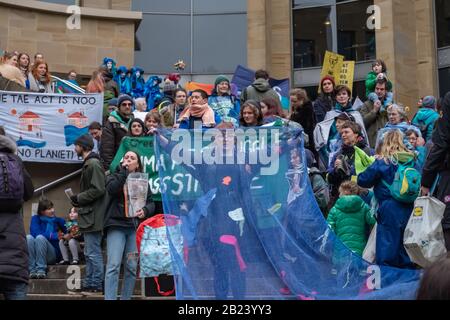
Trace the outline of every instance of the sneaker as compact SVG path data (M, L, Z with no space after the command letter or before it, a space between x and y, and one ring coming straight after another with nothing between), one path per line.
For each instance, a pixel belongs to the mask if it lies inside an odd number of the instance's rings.
M32 279L37 279L37 273L30 273L29 278Z
M61 261L56 264L58 265L69 265L69 261L63 260L61 260Z
M44 272L38 272L36 276L36 279L45 279L47 278L47 274Z
M98 295L102 295L103 293L103 289L101 288L95 288L89 287L91 288L86 288L86 289L81 291L81 294L87 296Z
M79 261L77 260L72 260L74 261L70 262L70 265L78 265L79 263Z

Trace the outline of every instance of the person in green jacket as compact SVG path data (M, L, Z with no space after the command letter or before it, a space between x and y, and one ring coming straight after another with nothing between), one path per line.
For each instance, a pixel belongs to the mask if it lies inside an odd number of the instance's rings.
M78 221L79 228L84 237L85 243L84 252L86 260L86 277L81 289L82 293L89 294L101 293L102 289L104 273L103 268L103 259L101 245L103 230L104 215L106 210L105 195L105 173L98 154L92 152L94 145L93 138L87 134L78 138L75 142L75 150L78 156L83 158L83 164L80 185L80 193L71 196L72 205L78 209L79 220Z
M366 96L368 97L371 92L372 94L375 90L375 87L378 79L386 79L387 81L387 89L388 91L392 91L393 85L392 87L392 82L388 80L387 75L387 69L386 65L384 61L380 59L377 59L372 65L372 71L368 73L365 83L366 89Z
M339 188L340 196L335 205L331 210L328 216L327 221L331 228L345 245L353 252L361 256L367 243L368 237L368 226L371 227L375 224L375 219L372 214L370 208L359 195L360 189L356 183L352 181L344 181ZM340 256L338 252L335 256Z

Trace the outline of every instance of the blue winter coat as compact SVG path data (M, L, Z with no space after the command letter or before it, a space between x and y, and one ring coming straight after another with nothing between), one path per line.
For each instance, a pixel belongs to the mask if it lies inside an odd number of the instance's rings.
M434 127L434 123L439 119L439 115L434 109L426 108L421 108L417 113L413 119L411 123L415 126L419 128L421 130L423 138L427 141L431 139Z
M392 185L398 166L391 163L387 164L384 160L376 160L367 170L358 176L358 185L364 188L370 188L374 187L374 193L379 205L377 212L377 223L378 221L376 240L376 264L404 268L413 268L413 265L403 245L403 234L410 216L413 209L413 204L407 204L399 202L392 198L389 190L382 182L383 178L387 184Z
M32 217L30 225L30 235L35 238L39 235L43 236L51 243L55 250L57 257L57 261L62 259L61 253L59 247L58 231L62 231L65 235L67 233L67 229L65 225L65 220L59 217L47 218L40 215L36 215Z

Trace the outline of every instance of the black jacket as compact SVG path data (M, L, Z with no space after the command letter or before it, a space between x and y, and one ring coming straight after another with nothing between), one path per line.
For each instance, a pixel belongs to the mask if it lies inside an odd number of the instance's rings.
M108 170L110 165L113 160L120 145L123 137L128 134L128 126L124 125L125 124L119 122L115 117L111 115L106 122L102 132L100 156L103 161L104 170ZM127 122L128 118L123 121Z
M321 122L324 121L327 112L331 111L334 105L335 105L335 101L334 97L330 95L326 95L322 93L316 100L314 103L314 108L316 124Z
M13 203L3 200L0 204L0 279L8 279L28 283L28 251L22 213L21 212L23 202L17 203ZM24 181L24 192L23 201L27 201L33 196L34 190L31 178L22 163L19 157L15 154L17 150L16 145L12 140L5 136L0 136L0 151L14 155L22 165L22 170Z
M290 120L299 123L303 127L305 134L307 134L309 139L308 148L315 154L314 137L314 130L316 125L316 121L314 113L313 104L309 101L302 106L293 111L290 117Z
M450 229L450 201L448 198L450 194L450 91L445 97L442 106L443 115L437 122L432 138L433 145L425 163L422 174L422 185L428 188L431 188L438 174L442 175L436 192L437 197L446 204L446 210L444 216L443 225L444 229Z
M107 177L106 189L108 194L108 204L105 216L104 226L105 230L109 227L129 227L137 229L140 222L138 218L127 218L125 215L125 208L124 206L125 200L123 188L129 172L121 166L115 172ZM155 214L155 207L150 190L148 189L146 206L143 209L147 219Z

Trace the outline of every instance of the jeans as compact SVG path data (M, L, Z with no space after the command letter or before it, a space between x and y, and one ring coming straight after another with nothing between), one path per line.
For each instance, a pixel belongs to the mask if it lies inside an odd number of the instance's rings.
M47 264L56 264L56 251L52 244L42 235L38 235L35 239L32 235L27 235L27 240L29 255L29 273L46 273Z
M5 279L0 279L0 294L4 295L5 300L26 300L27 298L27 292L28 286L26 283L18 281Z
M133 293L136 281L137 263L137 256L133 254L137 253L136 240L136 231L132 228L116 228L112 227L108 229L107 236L107 261L105 281L105 300L116 300L117 296L119 277L122 260L124 265L124 280L122 285L121 300L129 300Z
M84 251L86 262L86 273L85 280L83 286L86 288L91 288L102 289L102 284L104 276L103 261L102 250L101 246L102 234L101 232L91 232L87 233L84 233L85 244Z

